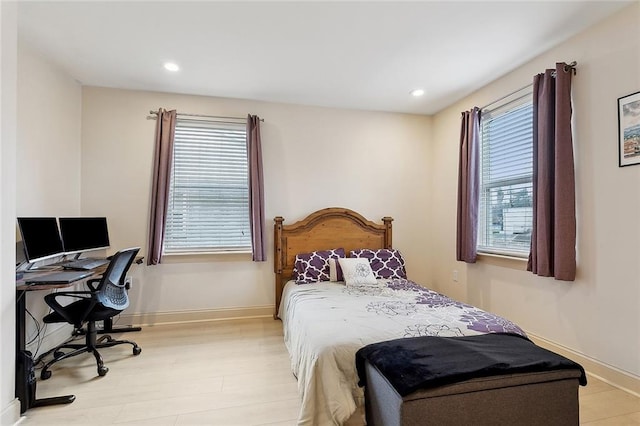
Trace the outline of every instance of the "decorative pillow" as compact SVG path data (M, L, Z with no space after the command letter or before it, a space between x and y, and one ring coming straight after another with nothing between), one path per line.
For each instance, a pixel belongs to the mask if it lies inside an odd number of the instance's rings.
M405 262L400 252L394 249L380 249L376 250L366 249L361 249L350 252L350 257L361 258L365 258L369 259L371 267L376 278L390 279L401 278L406 278Z
M336 249L321 251L316 251L308 253L297 254L295 259L292 279L298 284L311 283L330 280L328 259L335 258L345 257L345 252L343 248Z
M373 285L378 284L373 273L368 259L364 258L339 258L338 261L343 271L345 282L347 286L360 285Z
M327 261L329 261L330 274L330 281L335 282L340 281L344 281L344 277L343 274L341 266L340 268L340 263L336 260L338 259L331 258Z

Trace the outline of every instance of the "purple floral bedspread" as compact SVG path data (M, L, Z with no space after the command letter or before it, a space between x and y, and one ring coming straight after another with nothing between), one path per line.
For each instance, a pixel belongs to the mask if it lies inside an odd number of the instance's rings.
M467 325L467 330L473 330L483 333L513 333L526 336L523 330L510 321L504 318L450 298L434 291L421 286L407 279L398 279L387 282L387 287L394 290L400 290L414 292L416 293L415 305L424 305L430 308L436 308L453 307L459 309L459 320ZM438 333L430 333L429 330L418 328L414 330L407 330L406 337L410 337L429 335L442 335Z
M388 280L378 280L377 285L359 286L346 286L342 283L295 284L289 281L284 290L279 315L283 322L284 339L291 358L292 371L297 378L302 400L297 426L342 425L364 402L363 392L358 383L355 367L355 352L368 344L406 337L431 336L450 337L502 332L526 335L518 326L504 318L450 298L405 279Z

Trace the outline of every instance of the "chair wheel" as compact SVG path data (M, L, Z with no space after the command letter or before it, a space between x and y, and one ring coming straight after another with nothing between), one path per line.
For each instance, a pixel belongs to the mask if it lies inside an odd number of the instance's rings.
M42 370L41 373L41 378L42 380L46 380L50 378L52 374L52 372L48 370Z
M136 356L140 354L142 350L139 346L135 346L134 348L133 346L133 355L137 355Z
M55 351L54 354L53 353L55 359L57 359L63 356L64 354L64 352L60 351Z
M98 372L99 376L105 376L109 370L107 367L101 366L99 367L98 368Z

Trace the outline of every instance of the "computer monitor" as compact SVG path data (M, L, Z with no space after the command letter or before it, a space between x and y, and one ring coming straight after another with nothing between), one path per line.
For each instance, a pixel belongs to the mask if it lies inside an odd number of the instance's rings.
M25 256L28 262L32 263L65 254L58 229L58 225L55 217L19 217L17 219L22 238Z
M65 254L74 254L88 251L108 248L110 244L108 234L107 221L105 217L61 217L59 220L61 235Z

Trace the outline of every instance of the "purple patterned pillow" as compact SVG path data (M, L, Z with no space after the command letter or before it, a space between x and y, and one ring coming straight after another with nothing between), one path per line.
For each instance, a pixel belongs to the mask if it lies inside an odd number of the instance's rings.
M307 253L297 254L295 260L292 279L298 284L311 283L330 280L329 267L328 258L336 258L345 257L345 252L342 247L337 249L318 251Z
M380 249L376 250L366 249L361 249L350 252L350 257L361 257L369 259L371 267L376 278L390 279L401 278L406 278L405 262L400 252L394 249Z

